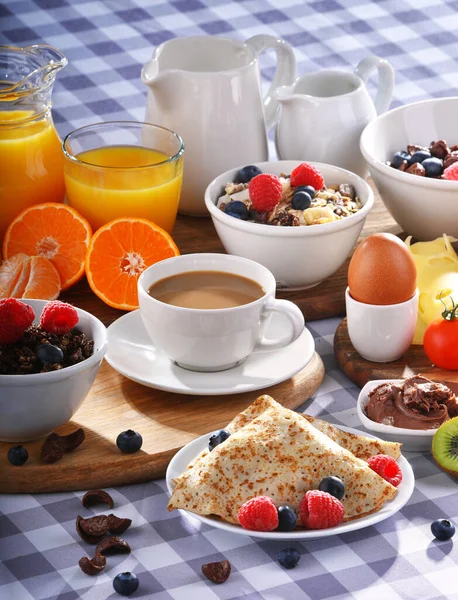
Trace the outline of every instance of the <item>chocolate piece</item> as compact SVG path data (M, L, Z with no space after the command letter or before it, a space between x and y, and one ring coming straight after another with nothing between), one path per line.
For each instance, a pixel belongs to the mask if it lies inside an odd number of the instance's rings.
M106 564L106 557L100 554L96 554L91 560L87 557L82 557L78 563L81 569L85 574L93 576L98 574L105 568Z
M454 394L447 386L432 381L422 376L415 376L405 380L402 386L390 383L381 384L369 393L369 400L365 407L365 411L369 419L382 424L409 429L418 430L435 429L458 412L458 403Z
M214 583L220 584L226 581L230 575L231 571L231 563L227 560L223 560L223 561L204 564L201 568L203 575L208 579Z
M113 514L108 515L108 520L107 527L110 532L116 535L119 535L123 533L131 526L132 520L127 518L121 518L117 517Z
M106 534L108 530L109 520L108 516L104 515L100 515L92 517L86 519L82 518L79 523L81 528L86 535L90 537L102 537Z
M104 556L114 554L120 554L118 553L127 554L131 552L129 544L124 540L118 536L114 536L107 539L99 543L96 548L96 554L100 553Z
M84 441L85 437L85 433L83 429L84 428L80 428L75 431L63 437L62 435L65 446L65 451L67 452L75 450Z
M432 156L437 158L444 159L449 153L450 155L450 150L446 144L445 140L440 140L431 142L429 150Z
M51 434L47 436L42 446L41 453L41 457L42 461L48 464L54 463L62 458L65 452L66 446L63 437L55 433L51 433Z
M408 144L407 146L407 150L410 155L412 156L415 152L420 151L428 151L428 148L427 148L423 146L412 144Z
M106 491L98 489L88 491L82 498L82 503L85 508L88 508L98 504L106 503L111 510L114 506L114 502L112 498Z
M107 529L101 534L96 535L91 533L88 527L83 528L82 524L85 520L78 514L76 521L76 530L81 539L86 542L90 544L98 544L103 538L106 533Z
M445 170L447 168L456 162L458 162L458 155L456 154L451 154L445 158L443 162L443 166Z
M413 174L419 176L425 176L425 169L422 165L422 164L417 162L410 166L406 171L408 173Z
M49 464L55 462L63 457L64 453L76 449L85 439L84 429L80 428L75 431L65 436L61 436L54 432L47 436L42 446L41 455L42 461Z
M408 162L407 160L403 160L401 164L398 169L399 170L405 172L408 168Z

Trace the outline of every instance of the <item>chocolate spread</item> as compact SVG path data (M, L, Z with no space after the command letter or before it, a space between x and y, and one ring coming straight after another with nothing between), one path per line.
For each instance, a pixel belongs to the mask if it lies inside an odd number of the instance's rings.
M381 384L369 393L369 400L365 408L368 418L376 422L396 427L419 430L434 429L438 427L444 422L458 415L458 402L453 392L445 385L434 382L422 376L416 376L406 379L402 385L387 383Z

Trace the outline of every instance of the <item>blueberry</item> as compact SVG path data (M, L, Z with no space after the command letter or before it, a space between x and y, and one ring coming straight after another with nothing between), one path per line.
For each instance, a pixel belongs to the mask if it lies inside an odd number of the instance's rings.
M345 488L344 483L337 477L333 476L329 476L322 479L319 485L319 490L328 493L333 496L339 500L341 500L345 493Z
M19 466L23 465L27 461L28 457L28 452L26 448L20 445L18 445L10 448L7 455L9 461L12 465Z
M450 539L454 536L455 532L455 527L453 523L446 519L438 519L431 524L431 532L437 539L441 541L445 541Z
M139 581L137 576L129 572L124 572L119 574L114 578L113 583L113 587L115 591L119 594L124 596L128 596L134 593L138 589L139 585Z
M429 151L423 150L417 150L409 159L409 165L411 165L417 163L423 163L424 160L431 158L431 155Z
M426 177L430 177L435 178L440 176L443 172L443 161L438 158L432 157L425 160L422 164L425 170Z
M242 168L237 174L235 178L235 183L247 183L251 181L255 177L263 172L257 167L253 165L249 165Z
M296 528L297 519L297 515L294 509L286 505L283 505L278 508L278 517L279 521L278 530L283 531L291 531Z
M229 215L242 220L247 220L249 216L249 212L247 207L244 202L240 201L231 201L225 205L224 212Z
M117 436L116 443L118 447L122 452L127 453L133 453L137 451L141 448L143 441L142 437L139 433L129 429L121 433Z
M208 445L209 451L212 451L215 447L223 442L230 437L231 434L227 431L227 430L223 429L216 432L212 435L210 436Z
M295 568L298 563L300 559L300 553L294 548L287 548L280 551L277 556L277 559L280 565L287 569L291 569Z
M304 210L310 207L312 200L311 196L307 192L303 191L296 191L293 196L292 203L292 208L296 210Z
M57 346L47 343L38 345L36 352L37 358L44 364L54 364L63 362L64 358L63 350Z
M391 163L396 169L400 167L403 161L405 160L409 161L410 160L410 156L408 153L404 151L400 151L395 153L391 162Z
M293 190L296 192L302 191L308 193L312 199L316 196L316 191L314 187L309 185L300 185L302 186L298 186Z

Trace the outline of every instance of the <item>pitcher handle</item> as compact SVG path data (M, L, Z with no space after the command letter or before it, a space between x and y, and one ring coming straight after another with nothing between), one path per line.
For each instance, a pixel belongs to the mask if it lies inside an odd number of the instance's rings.
M391 103L393 94L395 77L393 68L387 60L374 56L368 56L360 61L354 72L366 83L370 75L374 69L378 69L379 78L378 87L374 104L378 116L387 111Z
M273 80L263 101L266 126L268 131L275 123L277 115L278 102L274 96L275 90L280 86L292 84L295 78L296 68L296 61L294 52L290 45L285 41L270 35L263 34L259 34L248 39L245 43L253 47L257 55L269 49L274 49L276 54L277 62L277 66Z

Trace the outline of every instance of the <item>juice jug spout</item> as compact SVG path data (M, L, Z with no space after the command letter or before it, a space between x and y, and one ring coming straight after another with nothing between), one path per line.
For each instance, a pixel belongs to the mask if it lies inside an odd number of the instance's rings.
M2 108L12 110L26 104L28 109L39 112L40 105L43 110L50 105L52 88L57 73L67 65L67 59L62 52L52 46L44 45L33 45L25 48L6 46L0 46L0 100Z

